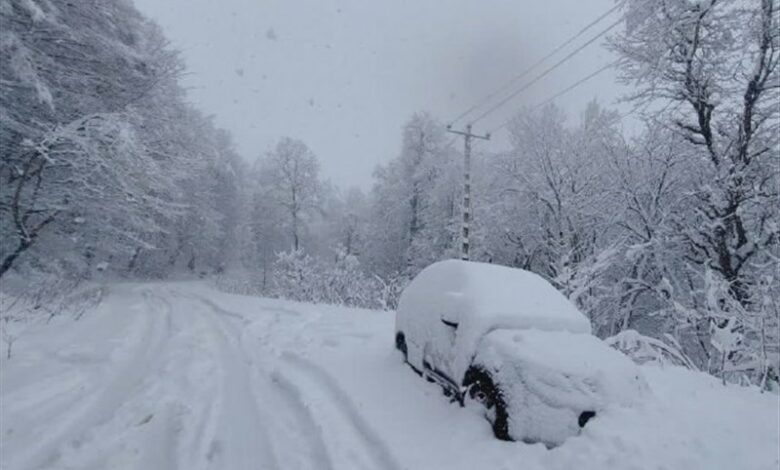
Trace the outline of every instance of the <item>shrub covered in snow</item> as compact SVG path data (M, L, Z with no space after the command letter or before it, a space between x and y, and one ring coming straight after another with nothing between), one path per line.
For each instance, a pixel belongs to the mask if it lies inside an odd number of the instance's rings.
M667 342L654 338L642 335L634 330L624 330L616 335L608 338L604 342L627 355L638 364L652 363L667 364L684 367L695 370L697 369L695 365L682 351L678 343L669 335L665 336Z
M388 309L395 306L394 300L400 291L398 282L385 281L378 277L365 274L356 256L347 253L342 247L337 247L335 259L333 263L310 255L302 249L293 250L277 253L277 257L269 273L250 270L236 270L214 276L213 282L218 289L228 292L249 295L263 295L305 302L325 303L355 307L378 309Z
M316 266L316 261L302 249L278 253L276 261L273 266L272 292L274 296L299 301L321 301L320 285L322 280L321 273Z

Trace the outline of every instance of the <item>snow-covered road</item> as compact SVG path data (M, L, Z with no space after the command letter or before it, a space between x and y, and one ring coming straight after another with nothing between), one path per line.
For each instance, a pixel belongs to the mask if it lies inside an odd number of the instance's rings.
M494 440L487 423L475 411L449 403L435 386L415 377L392 348L393 314L237 296L217 292L200 283L116 284L102 303L76 323L64 317L27 330L14 346L14 358L2 360L0 468L7 469L290 469L361 470L440 469L601 469L605 468L638 469L778 469L778 397L735 387L724 387L711 377L678 369L643 368L653 392L646 403L635 409L616 409L594 419L579 436L554 449Z

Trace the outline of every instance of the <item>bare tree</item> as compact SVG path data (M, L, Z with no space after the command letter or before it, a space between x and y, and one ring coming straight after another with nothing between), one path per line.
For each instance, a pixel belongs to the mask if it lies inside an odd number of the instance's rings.
M156 227L149 216L161 207L165 173L158 171L161 159L148 153L144 142L137 135L140 108L133 107L156 88L175 79L181 65L158 30L127 3L89 0L60 9L50 2L31 3L8 0L0 11L4 39L0 48L0 78L4 86L0 96L3 124L0 128L0 215L3 237L10 242L0 247L0 277L4 274L45 235L65 235L60 240L77 238L74 233L86 234L88 223L92 229L116 229L112 233L125 243L139 237L131 228ZM88 241L85 255L89 256L94 244Z
M288 216L289 231L293 250L298 250L301 245L302 234L305 229L306 219L320 209L323 186L319 179L319 164L316 157L302 141L286 137L280 140L274 150L268 154L261 165L261 184L264 194L276 204L284 209Z
M778 235L778 215L775 205L778 195L777 172L773 171L780 133L777 102L780 85L777 66L780 58L780 30L776 0L756 0L744 2L669 0L630 2L625 32L613 41L613 48L623 56L623 78L639 88L633 99L651 105L660 102L667 105L655 118L660 121L673 123L673 127L689 144L689 158L696 160L700 177L695 190L697 223L679 227L686 239L690 251L686 256L690 261L714 270L725 278L735 299L743 305L751 303L749 262L765 259L767 251L776 244Z

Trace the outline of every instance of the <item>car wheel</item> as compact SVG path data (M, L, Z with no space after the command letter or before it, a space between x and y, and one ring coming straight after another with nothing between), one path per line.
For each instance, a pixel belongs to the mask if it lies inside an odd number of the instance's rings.
M506 406L501 389L494 381L491 375L482 367L472 366L466 373L463 384L465 388L464 400L479 405L485 409L485 416L492 426L494 434L498 439L509 441L513 439L509 436L508 423L508 416Z
M404 335L401 331L396 334L395 343L396 347L403 355L404 361L408 361L408 350Z

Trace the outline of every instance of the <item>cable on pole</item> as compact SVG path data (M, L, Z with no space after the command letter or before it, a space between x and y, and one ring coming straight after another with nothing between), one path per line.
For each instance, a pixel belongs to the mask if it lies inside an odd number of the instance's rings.
M521 93L566 62L578 53L620 24L623 20L623 16L613 23L560 60L548 68L529 82L500 101L486 111L481 114L470 123L473 124L484 118L496 110Z
M612 62L605 65L597 70L586 76L564 89L558 92L544 101L534 106L534 109L539 108L549 103L568 92L594 77L615 66L620 62L617 60Z
M484 97L480 102L476 103L457 116L450 124L456 123L472 112L485 104L501 93L510 88L551 57L567 46L605 18L622 6L624 2L620 2L582 28L575 34L562 43L522 72L511 79L503 86Z
M541 102L533 106L532 109L537 109L551 102L557 98L574 89L603 72L615 66L619 63L618 59L603 66L595 71L580 79L563 89ZM491 134L496 132L510 123L514 119L512 117L496 127L490 130Z

